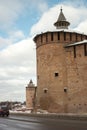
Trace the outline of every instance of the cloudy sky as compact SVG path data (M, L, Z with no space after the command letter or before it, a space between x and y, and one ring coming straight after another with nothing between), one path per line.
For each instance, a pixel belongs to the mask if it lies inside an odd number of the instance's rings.
M63 11L63 12L68 21L71 23L70 28L81 32L87 34L87 4L86 0L72 0L74 1L68 0L0 0L0 101L25 101L26 99L26 94L25 89L31 78L36 86L36 47L34 41L33 43L33 38L35 35L45 31L55 30L55 28L53 24L57 19L60 12L60 9L62 5Z

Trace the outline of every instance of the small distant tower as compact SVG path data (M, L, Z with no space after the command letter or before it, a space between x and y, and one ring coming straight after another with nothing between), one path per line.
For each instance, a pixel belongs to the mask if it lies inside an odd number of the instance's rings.
M58 18L58 19L54 24L55 27L56 25L56 29L68 29L68 27L70 24L66 19L62 11L62 7Z
M36 86L34 85L32 80L31 79L27 87L26 88L26 107L32 109L33 109L35 104L36 90Z

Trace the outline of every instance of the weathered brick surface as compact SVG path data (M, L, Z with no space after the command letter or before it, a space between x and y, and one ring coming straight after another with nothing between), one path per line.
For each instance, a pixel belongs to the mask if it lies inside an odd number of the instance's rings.
M64 40L64 32L62 31L60 32L60 39L58 39L58 33L59 32L52 32L53 34L53 41L51 38L51 32L44 33L36 36L34 39L36 43L37 51L36 49L37 57L37 87L38 85L37 94L37 106L43 109L46 109L51 112L87 112L87 56L84 56L84 49L83 45L79 46L76 47L76 58L74 58L74 54L73 47L65 48L63 47L67 44L73 43L87 38L87 36L81 34L68 32L66 32L66 40ZM70 33L72 34L72 41L70 38ZM65 93L64 89L67 89ZM58 74L56 77L55 74ZM77 34L77 39L76 37Z
M87 112L87 56L84 56L84 45L80 45L76 47L76 58L73 57L73 47L67 49L71 51L70 52L68 51L66 55L67 67L67 73L68 89L68 111L73 112Z

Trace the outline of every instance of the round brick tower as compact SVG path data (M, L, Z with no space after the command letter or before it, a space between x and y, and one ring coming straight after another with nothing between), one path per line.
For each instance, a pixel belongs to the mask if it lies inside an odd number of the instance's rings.
M61 8L60 13L57 22L53 23L56 27L56 31L50 32L41 33L41 34L35 36L34 39L34 40L36 44L37 63L37 94L36 103L37 107L42 109L47 110L51 112L68 112L68 96L67 92L68 87L67 82L67 77L66 58L66 50L64 47L65 45L81 41L87 38L84 34L80 34L73 31L68 30L68 26L71 24L66 20Z

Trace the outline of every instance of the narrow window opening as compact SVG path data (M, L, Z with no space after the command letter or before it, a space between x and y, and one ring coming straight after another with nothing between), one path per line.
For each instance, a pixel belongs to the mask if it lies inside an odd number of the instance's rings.
M64 92L67 92L67 87L65 87L64 90Z
M51 34L51 41L53 41L53 31Z
M76 42L77 40L78 36L77 38L77 32L76 35Z
M48 42L48 34L46 32L46 42Z
M84 44L84 55L87 56L87 44Z
M58 77L60 75L57 73L55 73L55 77Z
M48 89L46 88L42 90L45 92L43 93L47 93L48 91Z
M60 40L60 33L58 31L58 40Z
M64 32L64 41L66 41L66 32Z
M74 46L74 58L76 58L76 46Z
M47 93L47 90L44 90L44 93Z

